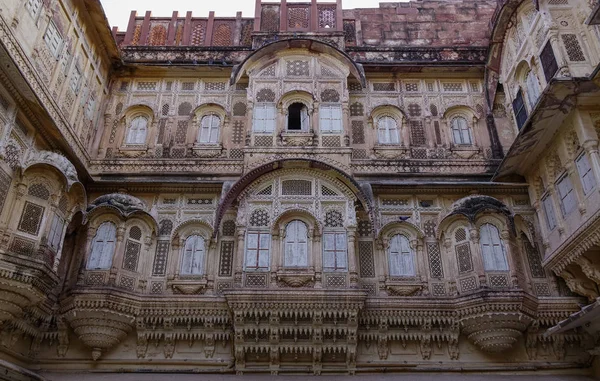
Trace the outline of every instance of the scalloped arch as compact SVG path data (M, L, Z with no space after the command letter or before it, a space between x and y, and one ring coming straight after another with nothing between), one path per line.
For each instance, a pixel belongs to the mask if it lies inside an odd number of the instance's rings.
M203 238L208 239L215 235L215 231L212 225L210 225L207 221L200 219L191 219L183 222L176 226L173 230L170 237L171 242L178 236L181 231L187 228L195 225L199 225L205 229L207 236Z
M404 232L408 232L411 236L416 238L421 239L425 238L425 233L417 226L407 221L392 221L385 224L380 230L378 235L378 239L382 239L386 236L393 232L398 232L396 231Z
M280 225L282 221L291 216L297 215L304 217L307 221L302 220L303 222L307 222L317 228L314 233L322 234L323 230L322 224L320 222L308 209L300 208L294 208L286 210L281 213L275 218L271 228L272 233L276 233L280 229Z
M318 53L328 55L335 58L340 61L349 68L351 74L360 82L363 87L366 87L366 78L364 70L362 66L354 61L348 54L334 46L320 41L307 38L295 38L293 39L285 39L269 43L265 45L251 54L240 64L235 66L232 72L230 82L232 86L239 81L242 76L246 73L248 69L261 60L266 57L270 57L278 51L289 49L305 49Z

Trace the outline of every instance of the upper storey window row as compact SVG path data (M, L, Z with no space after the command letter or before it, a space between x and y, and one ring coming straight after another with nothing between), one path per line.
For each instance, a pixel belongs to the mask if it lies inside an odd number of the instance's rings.
M315 129L311 124L312 116L312 112L306 104L299 102L294 102L283 111L282 119L284 120L286 132L309 132ZM253 112L253 132L269 134L273 133L276 129L279 112L275 103L269 102L260 102L255 105ZM343 132L343 117L341 104L322 104L319 109L318 126L321 133L330 133L334 134Z

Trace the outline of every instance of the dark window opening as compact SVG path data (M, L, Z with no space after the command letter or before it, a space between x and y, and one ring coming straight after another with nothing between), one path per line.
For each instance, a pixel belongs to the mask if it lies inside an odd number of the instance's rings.
M288 107L288 125L287 129L291 131L308 131L308 109L304 104L300 103L294 103Z
M558 70L558 66L553 49L551 45L550 41L548 41L541 53L540 58L547 83L552 79Z
M523 98L523 95L520 89L513 103L513 111L514 111L517 124L519 130L521 129L527 120L528 117L527 112Z

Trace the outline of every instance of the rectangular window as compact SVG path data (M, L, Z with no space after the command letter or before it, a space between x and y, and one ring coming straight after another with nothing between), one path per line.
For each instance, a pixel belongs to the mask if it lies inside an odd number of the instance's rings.
M269 233L250 233L247 235L245 261L245 269L249 271L269 271L269 257L271 237Z
M324 235L323 266L325 271L347 271L347 239L345 233L326 233Z
M271 133L275 130L276 120L276 109L275 104L257 104L254 109L253 124L253 131L257 133Z
M581 181L584 193L586 195L596 187L596 180L592 171L587 155L584 152L576 161L577 167Z
M319 111L320 121L320 128L321 132L326 133L337 133L342 132L343 128L342 121L342 111L341 106L321 106Z
M29 11L30 15L35 19L36 19L42 4L42 0L27 0L25 4L25 8Z
M552 231L556 226L557 225L556 220L555 213L551 197L549 194L542 199L542 201L544 212L546 219L547 225L550 231Z
M576 198L572 183L568 175L565 175L558 183L558 191L561 202L561 206L564 217L565 216L571 213L575 209L576 205Z
M52 249L56 251L58 250L62 240L62 235L64 226L64 222L62 218L55 214L52 222L50 231L47 240L48 244Z
M552 46L550 41L548 41L540 54L540 58L546 81L549 82L554 76L558 70L558 66Z
M504 246L497 228L490 224L485 224L480 229L480 240L485 271L508 271L509 269L508 263Z
M88 119L92 119L93 113L95 109L95 99L92 97L91 96L87 103L85 112L86 116Z
M70 85L71 89L76 93L79 91L81 76L81 72L77 65L74 68L71 78Z
M46 43L50 51L55 58L59 58L60 49L62 45L63 39L54 23L50 22L44 36L44 40Z
M513 102L513 108L518 129L520 130L526 122L528 116L523 97L523 94L521 90L519 90L515 99Z
M69 66L71 55L70 57L70 52L66 49L65 49L62 56L61 63L61 72L65 75L69 74L68 73Z

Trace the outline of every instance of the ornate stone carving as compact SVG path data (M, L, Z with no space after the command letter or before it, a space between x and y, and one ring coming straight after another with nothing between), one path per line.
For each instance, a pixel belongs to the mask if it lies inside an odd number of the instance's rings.
M494 295L488 294L488 303L472 308L466 308L461 311L461 324L463 328L463 332L469 340L483 351L491 353L503 352L512 348L531 322L534 305L526 306L530 302L525 295L519 292ZM465 306L471 303L466 300Z
M87 293L73 295L66 303L64 317L80 340L88 347L92 349L92 360L98 360L102 353L111 349L123 340L133 328L135 320L135 307L127 303L127 299L121 299L101 294L97 295Z

